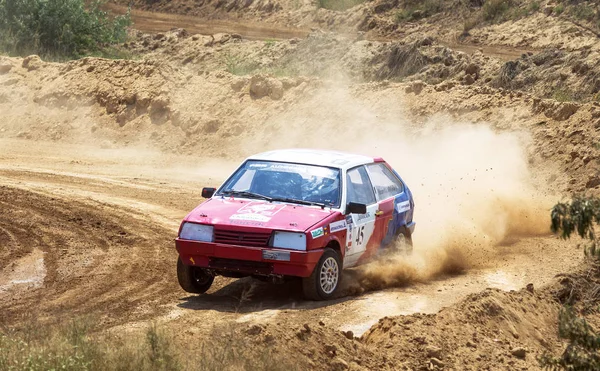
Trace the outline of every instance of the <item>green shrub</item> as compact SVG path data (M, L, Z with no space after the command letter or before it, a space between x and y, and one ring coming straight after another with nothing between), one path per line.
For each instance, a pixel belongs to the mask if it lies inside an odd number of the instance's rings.
M564 307L559 314L559 336L570 341L560 358L556 358L546 354L540 358L540 363L543 368L553 370L596 370L600 369L600 337L584 319L577 317L573 309L569 307Z
M535 1L530 4L529 4L528 8L528 12L532 13L535 12L539 11L540 7L540 3L537 1Z
M396 15L396 22L401 23L407 21L413 21L428 17L438 13L442 11L443 7L442 0L426 0L424 1L411 1L406 3L404 9L397 12Z
M587 21L592 21L596 17L596 13L592 7L588 5L584 4L578 4L580 5L575 5L569 8L569 15L571 15L577 19Z
M553 98L554 99L560 102L569 102L574 100L573 97L572 92L567 89L557 88L554 92L552 96Z
M560 233L561 237L565 239L569 238L573 233L577 233L580 237L589 239L592 243L590 247L586 248L586 252L593 256L598 256L597 252L600 252L597 248L596 243L595 227L600 223L600 199L591 197L574 197L571 202L561 203L556 204L551 211L551 230L555 233Z
M344 11L364 2L366 0L318 0L317 5L320 9L321 8L338 11Z
M131 24L129 12L125 15L115 17L111 19L108 14L100 9L101 2L97 0L92 1L86 6L86 0L0 0L0 49L6 53L20 55L37 54L52 58L77 58L99 50L112 44L123 42L126 38L126 29Z
M483 8L483 12L484 20L489 21L497 22L504 21L508 12L513 6L514 4L512 0L489 0L485 2Z
M257 62L245 60L242 58L230 55L226 55L225 60L226 70L233 75L242 76L250 74L258 70L260 65Z

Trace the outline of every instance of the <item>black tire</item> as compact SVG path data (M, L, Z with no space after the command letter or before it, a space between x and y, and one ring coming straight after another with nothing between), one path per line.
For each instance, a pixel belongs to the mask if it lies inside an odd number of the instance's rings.
M202 294L206 292L211 286L214 280L214 276L208 273L205 269L189 265L185 265L180 258L178 258L177 265L177 273L178 281L182 289L189 293Z
M305 297L310 300L326 300L332 298L337 292L340 286L342 277L342 261L339 253L330 248L326 248L321 258L315 267L312 273L309 277L302 279L303 291Z

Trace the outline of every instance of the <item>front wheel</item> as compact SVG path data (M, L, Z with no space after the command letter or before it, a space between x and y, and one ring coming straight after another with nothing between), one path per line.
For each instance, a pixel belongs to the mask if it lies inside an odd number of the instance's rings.
M199 267L189 265L185 265L179 256L177 263L177 275L179 283L182 289L189 293L202 294L206 292L211 286L214 280L214 276L209 273L204 269Z
M315 268L310 276L302 279L304 296L308 299L315 300L326 300L332 298L337 291L340 285L342 274L342 265L341 258L338 252L330 248L326 248Z

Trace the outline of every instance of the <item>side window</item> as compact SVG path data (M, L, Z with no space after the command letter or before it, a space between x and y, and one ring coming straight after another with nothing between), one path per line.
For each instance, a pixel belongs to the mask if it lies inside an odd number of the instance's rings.
M361 166L356 168L352 169L347 172L347 202L352 202L370 205L376 202L372 186L364 167Z
M402 183L388 167L381 163L368 165L369 174L379 201L392 197L402 192L404 187Z

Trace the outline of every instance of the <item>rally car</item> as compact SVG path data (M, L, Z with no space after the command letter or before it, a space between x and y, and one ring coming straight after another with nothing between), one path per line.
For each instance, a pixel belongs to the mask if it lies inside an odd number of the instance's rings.
M400 245L412 246L414 202L410 190L399 176L383 159L330 151L290 149L267 152L248 157L220 188L202 188L202 196L208 199L197 207L182 221L176 243L178 253L177 274L180 285L185 291L192 293L205 293L218 275L237 278L246 276L279 281L295 278L301 279L305 297L314 300L325 300L335 295L340 286L342 268L349 268L367 261L382 249Z

